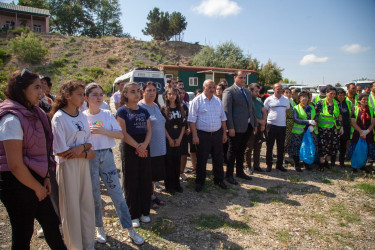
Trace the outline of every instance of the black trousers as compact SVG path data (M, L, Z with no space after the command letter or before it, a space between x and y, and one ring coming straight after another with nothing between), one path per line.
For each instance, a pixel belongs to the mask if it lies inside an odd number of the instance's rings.
M228 137L229 145L227 159L228 160L227 165L226 177L228 177L233 176L234 170L234 165L236 162L236 176L244 174L243 166L244 160L244 154L246 149L247 143L251 133L253 133L253 129L250 123L249 122L246 132L242 133L235 133L234 137Z
M267 148L266 151L266 163L267 167L272 167L273 161L272 152L273 154L273 148L276 140L277 150L277 160L276 167L281 167L283 166L284 154L284 148L286 132L286 127L267 124L266 129L266 136L267 134L266 143Z
M341 164L343 165L345 161L345 158L347 150L347 141L348 141L345 137L341 136L340 138L339 153L339 162L340 166Z
M180 175L181 153L181 147L169 147L169 145L167 145L166 164L165 182L165 186L166 190L171 190L176 189L180 187L180 183L179 179Z
M143 215L148 216L150 213L150 203L152 191L150 188L152 185L152 170L151 166L150 157L144 158L137 156L135 148L123 142L120 143L124 144L120 147L123 151L122 156L122 163L123 181L124 179L123 187L127 203L132 220L139 218ZM143 142L145 137L144 135L140 136L131 136L138 142Z
M8 171L6 172L0 172L0 199L6 208L9 216L12 229L12 249L30 249L30 242L34 229L34 219L37 219L43 229L47 244L48 244L51 249L66 249L59 230L59 226L60 222L54 210L49 196L39 202L35 192L18 181L14 175ZM41 183L43 183L43 178L31 171L34 177Z
M204 184L206 176L206 164L210 153L212 157L213 168L214 182L217 183L223 181L224 177L223 162L223 147L222 138L223 132L221 128L217 131L212 133L205 132L199 130L197 131L199 139L199 145L197 145L197 150L196 154L197 158L196 179L196 184Z

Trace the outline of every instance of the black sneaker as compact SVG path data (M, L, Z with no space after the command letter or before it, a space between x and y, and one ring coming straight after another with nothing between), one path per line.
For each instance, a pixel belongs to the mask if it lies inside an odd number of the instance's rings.
M287 172L287 168L286 170L283 166L280 166L275 168L283 172Z

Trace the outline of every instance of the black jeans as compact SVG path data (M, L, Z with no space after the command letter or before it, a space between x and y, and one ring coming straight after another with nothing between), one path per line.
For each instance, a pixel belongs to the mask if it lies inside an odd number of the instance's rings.
M236 161L236 175L238 176L244 174L243 166L244 160L244 155L247 144L249 138L251 133L253 133L253 129L250 123L249 122L246 132L242 133L235 133L235 137L229 137L229 144L227 160L228 160L227 165L226 177L228 177L233 176L234 170L234 165Z
M267 124L266 129L266 136L267 134L266 143L267 148L266 153L266 163L267 167L271 168L273 163L273 159L272 152L273 154L273 149L276 139L277 151L277 160L276 167L281 167L283 166L284 154L284 148L286 132L286 127L282 126L274 126L276 125Z
M205 183L206 173L206 165L208 158L209 154L211 154L212 158L214 181L216 183L222 182L224 178L223 161L223 150L222 137L223 133L222 129L215 132L210 133L198 130L197 132L199 139L199 145L197 145L197 150L196 154L197 156L196 183L203 185Z
M59 220L54 210L49 196L39 202L35 192L18 181L12 173L8 171L4 172L0 172L0 199L6 208L9 216L12 229L12 249L30 249L30 242L34 228L34 219L37 219L43 229L46 241L51 249L66 249L59 230ZM43 183L43 179L35 173L30 170L34 177L41 183Z
M120 148L123 150L122 154L122 169L124 184L123 182L123 187L127 203L132 220L136 219L141 217L141 215L148 216L150 213L150 203L152 191L150 187L151 187L152 183L152 170L151 166L150 157L143 158L138 156L136 152L135 148L127 144L122 141L121 144L122 144ZM132 135L133 139L139 143L144 141L145 135Z
M179 179L180 175L181 153L181 147L169 147L169 145L167 145L166 163L165 180L165 186L166 190L170 190L177 189L180 187L180 183Z

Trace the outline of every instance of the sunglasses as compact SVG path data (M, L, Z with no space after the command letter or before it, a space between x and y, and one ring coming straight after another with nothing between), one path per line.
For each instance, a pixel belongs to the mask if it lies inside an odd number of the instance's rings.
M27 73L28 74L32 74L32 71L31 70L27 68L23 68L23 69L20 75L22 77Z

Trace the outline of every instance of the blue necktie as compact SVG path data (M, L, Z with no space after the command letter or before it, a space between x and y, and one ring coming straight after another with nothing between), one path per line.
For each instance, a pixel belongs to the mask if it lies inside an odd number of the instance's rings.
M244 97L248 107L249 107L249 105L246 94L243 88L241 88L241 91Z

